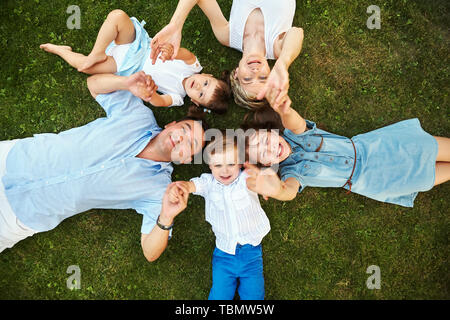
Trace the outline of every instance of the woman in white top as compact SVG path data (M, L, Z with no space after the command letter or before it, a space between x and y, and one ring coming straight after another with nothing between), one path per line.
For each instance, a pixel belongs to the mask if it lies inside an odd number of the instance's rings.
M278 90L276 102L278 107L286 98L289 86L289 79L288 68L301 51L303 39L303 29L292 26L295 9L295 0L234 0L232 6L229 22L225 18L216 0L180 0L176 10L169 24L156 34L151 43L152 51L151 55L153 59L158 55L163 45L169 43L174 46L174 52L170 59L175 58L180 47L182 27L191 9L197 4L209 19L215 36L221 44L237 49L243 53L239 66L231 73L230 78L233 92L236 103L247 108L253 109L267 104L266 101L261 101L265 96L268 89L273 88ZM271 72L267 59L273 59L277 60Z

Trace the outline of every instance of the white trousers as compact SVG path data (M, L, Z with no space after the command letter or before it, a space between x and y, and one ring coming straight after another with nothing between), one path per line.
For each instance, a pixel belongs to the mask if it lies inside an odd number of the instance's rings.
M0 253L4 250L12 247L18 242L36 233L37 232L27 227L20 222L14 213L5 194L4 186L2 180L6 170L6 159L9 152L14 145L19 140L9 140L7 141L0 141Z

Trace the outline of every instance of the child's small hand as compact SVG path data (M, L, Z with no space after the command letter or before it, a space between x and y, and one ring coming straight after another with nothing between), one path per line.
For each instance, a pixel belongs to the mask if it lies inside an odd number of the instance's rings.
M159 32L152 38L151 44L151 48L150 59L152 60L152 64L155 64L157 58L159 54L160 50L159 50L162 45L166 43L170 43L174 47L174 51L172 55L169 59L172 60L177 56L181 41L182 35L182 25L180 26L173 23L169 23Z
M275 90L276 94L270 106L278 108L285 100L288 93L289 85L289 74L286 66L279 61L277 61L269 75L269 76L264 86L257 95L257 99L261 100L265 97L268 98L268 94L270 90Z
M168 43L165 44L159 47L159 50L161 53L159 57L159 59L161 59L164 63L166 60L170 60L173 54L174 50L174 48L172 44Z
M176 216L186 208L188 200L189 194L186 190L178 186L174 183L171 183L167 188L162 200L162 207L160 215L172 221ZM176 196L178 200L175 204L170 201L170 195L174 190L177 194Z
M191 187L191 183L193 182L187 181L176 181L175 184L183 188L189 192L193 192L192 188Z
M248 175L248 177L246 180L246 184L248 189L262 195L265 200L268 200L269 197L275 198L278 194L281 188L281 181L277 175L275 171L270 168L260 169L254 165L248 163L244 163L245 171Z
M180 199L179 198L179 189L176 187L174 187L169 190L168 198L170 203L175 204L177 204L178 203Z

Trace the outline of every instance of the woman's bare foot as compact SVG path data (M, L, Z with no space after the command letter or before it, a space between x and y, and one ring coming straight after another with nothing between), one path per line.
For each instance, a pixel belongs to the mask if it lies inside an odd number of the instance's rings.
M67 50L72 51L72 48L69 46L61 45L57 45L49 43L45 43L47 44L42 44L41 43L40 48L47 52L53 53L55 54L60 50Z
M83 65L79 68L78 67L78 71L83 72L93 66L98 63L104 62L107 58L108 57L104 52L98 53L92 53L92 52L87 56L86 60Z

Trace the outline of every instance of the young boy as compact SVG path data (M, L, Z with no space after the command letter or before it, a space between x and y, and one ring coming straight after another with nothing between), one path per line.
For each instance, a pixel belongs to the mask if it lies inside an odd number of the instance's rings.
M180 181L176 182L190 192L204 197L206 202L205 207L205 213L206 219L211 225L216 237L216 247L213 253L212 266L213 281L209 296L209 300L233 300L237 288L241 300L264 300L264 284L261 240L270 230L269 220L260 205L258 195L247 189L246 182L247 174L241 171L242 166L239 158L236 140L221 136L206 146L205 153L212 174L204 174L189 181ZM175 193L170 196L173 202L178 201Z

